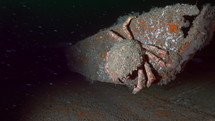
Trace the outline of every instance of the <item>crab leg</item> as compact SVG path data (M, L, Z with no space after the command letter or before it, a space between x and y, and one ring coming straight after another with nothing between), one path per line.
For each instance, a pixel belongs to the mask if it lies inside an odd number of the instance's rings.
M143 88L144 84L145 77L144 76L143 71L144 70L140 69L138 71L138 82L136 87L134 88L132 93L135 94L141 90Z
M122 26L123 26L123 30L124 30L128 38L129 39L133 39L133 38L130 32L127 27L129 23L130 23L133 18L136 18L136 16L131 16L127 18L125 22L124 22Z
M123 39L123 38L119 36L115 33L112 31L107 32L109 33L109 35L118 41L122 41Z
M142 47L148 50L155 52L159 53L157 54L167 55L167 51L160 49L158 47L151 45L142 45Z
M156 62L161 66L165 66L165 62L161 60L161 59L157 57L153 54L147 51L145 53L149 58L155 62Z
M148 80L146 86L149 87L150 87L153 82L155 79L155 78L154 74L153 74L151 69L148 63L146 61L144 65L144 66Z

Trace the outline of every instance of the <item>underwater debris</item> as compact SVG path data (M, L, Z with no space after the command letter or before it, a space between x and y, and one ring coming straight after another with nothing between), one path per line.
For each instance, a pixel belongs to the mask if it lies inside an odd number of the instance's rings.
M195 53L209 43L215 30L215 6L206 5L199 9L196 5L180 4L174 4L176 5L167 6L163 8L155 8L148 12L134 17L128 21L123 22L113 26L81 41L74 45L68 47L67 52L68 65L71 71L80 73L91 80L127 85L133 87L138 86L138 73L136 70L142 68L144 77L141 77L147 84L153 76L147 76L148 74L154 75L155 79L152 83L156 83L160 85L166 84L172 80L174 80L176 76L193 56ZM122 62L121 64L127 64L124 69L120 69L120 75L114 78L111 76L114 70L107 70L107 61L112 62L112 60L107 60L110 53L115 53L116 58L110 57L114 59L120 58L116 53L119 51L122 57L128 56L124 53L115 49L119 41L125 42L123 40L137 41L144 48L136 50L130 49L138 52L143 51L138 54L139 60L135 66L129 65L132 61L130 60ZM116 65L116 63L109 63L109 66L121 68L122 66ZM143 67L147 61L149 68L143 68ZM160 51L168 53L163 55ZM151 69L151 73L149 73L147 69ZM112 81L117 79L118 77L120 81ZM165 66L161 66L162 61ZM133 67L132 69L128 69L128 67ZM142 65L138 63L142 61ZM137 56L131 54L130 56ZM148 55L146 58L145 54Z

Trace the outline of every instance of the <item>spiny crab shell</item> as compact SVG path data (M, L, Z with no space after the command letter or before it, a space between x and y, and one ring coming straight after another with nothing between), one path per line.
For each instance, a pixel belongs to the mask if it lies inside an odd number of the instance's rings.
M138 69L142 64L144 60L143 56L144 52L142 48L140 43L138 41L125 39L114 44L114 45L107 54L106 59L106 63L105 68L109 75L113 80L113 81L117 81L118 79L123 80L128 79L128 76L134 71Z

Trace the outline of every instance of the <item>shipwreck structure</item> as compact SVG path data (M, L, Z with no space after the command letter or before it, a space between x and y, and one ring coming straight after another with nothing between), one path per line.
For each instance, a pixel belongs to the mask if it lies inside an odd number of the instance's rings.
M215 6L206 5L199 8L195 5L181 4L174 4L176 5L167 6L163 8L154 8L150 11L146 13L143 13L137 16L127 16L124 21L106 29L101 31L96 34L85 39L67 48L66 53L67 53L68 65L71 71L80 73L89 79L94 81L95 80L105 82L128 85L134 87L138 87L138 78L142 78L143 83L156 83L160 85L166 84L172 80L174 80L177 74L180 73L188 61L192 58L195 53L209 43L215 30ZM128 46L119 46L125 51L118 51L115 46L118 46L120 41L122 41L121 43L128 40L137 41L142 47L140 54L132 55L131 51L136 53L140 50L129 49ZM125 73L125 78L119 78L117 81L117 77L113 80L110 70L113 72L118 68L125 68L117 70L122 74ZM119 52L114 56L118 56L116 58L121 58L120 53L125 60L120 60L118 64L112 61L115 57L107 54L112 54L115 52ZM135 58L128 58L131 57L141 57L139 62L143 64L136 63L133 66L132 63ZM140 76L139 68L143 70L143 75ZM113 69L108 69L107 65L113 67ZM107 57L114 58L111 60L107 60ZM114 64L116 64L116 69L114 68ZM125 71L129 69L129 73ZM137 45L133 46L137 48Z

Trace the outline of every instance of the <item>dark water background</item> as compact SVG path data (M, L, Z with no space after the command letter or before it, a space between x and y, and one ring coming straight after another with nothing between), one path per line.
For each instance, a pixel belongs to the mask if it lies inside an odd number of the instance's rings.
M22 97L16 97L16 91L18 90L22 93L34 84L37 83L46 83L51 85L53 82L42 82L40 80L57 78L70 73L67 68L65 58L62 50L50 48L50 46L57 45L65 45L72 44L96 33L101 29L106 28L112 25L116 22L118 17L134 12L148 11L153 7L162 7L177 3L183 3L196 4L200 6L206 3L214 4L213 0L134 0L1 0L0 3L0 93L2 97L0 107L4 113L6 109L4 108L6 104L11 105L11 108L18 106L13 104ZM212 43L203 50L197 54L196 59L192 60L191 68L199 64L206 64L211 61L210 58L215 58L215 45L213 40ZM12 111L16 111L16 107L15 109ZM13 97L9 96L13 95Z

